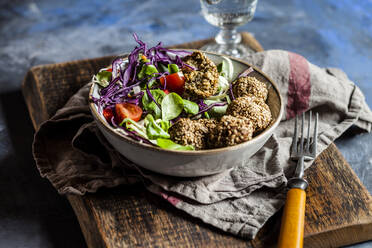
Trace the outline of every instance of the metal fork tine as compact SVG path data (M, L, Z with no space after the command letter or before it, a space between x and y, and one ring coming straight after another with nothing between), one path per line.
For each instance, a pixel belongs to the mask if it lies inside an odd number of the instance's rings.
M317 143L318 127L318 113L316 113L315 120L314 129L313 140L313 144L311 153L315 158L317 151Z
M298 122L297 114L295 117L295 124L293 137L292 144L293 144L292 147L292 151L293 155L297 154L297 148L298 132L298 127L297 129L298 124L297 122Z
M300 149L299 154L302 155L303 153L304 143L303 145L304 141L304 112L302 113L301 128L301 134Z
M312 115L312 111L310 110L309 114L308 125L307 134L307 138L306 142L305 151L306 153L310 152L309 148L310 144L310 133L311 123Z

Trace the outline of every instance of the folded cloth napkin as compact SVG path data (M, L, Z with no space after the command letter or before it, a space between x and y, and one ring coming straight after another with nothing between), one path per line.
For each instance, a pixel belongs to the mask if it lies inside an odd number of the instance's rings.
M289 152L292 138L295 115L311 109L319 114L319 133L318 153L322 152L327 146L351 126L355 125L365 131L371 131L372 114L359 88L340 70L329 68L320 68L310 63L301 56L287 51L271 50L250 55L243 58L249 63L259 68L278 84L284 103L284 114L280 124L265 146L245 164L216 175L194 178L177 178L158 174L138 167L114 150L101 134L93 120L88 107L88 92L90 84L85 85L51 119L43 123L35 136L33 151L37 166L42 177L47 177L61 195L69 193L82 195L88 192L94 192L102 186L113 187L122 184L129 184L143 182L148 190L164 198L177 208L181 209L189 214L225 231L250 239L254 237L267 220L284 204L286 178L291 176L295 167L294 163L289 160ZM311 164L307 163L306 168Z

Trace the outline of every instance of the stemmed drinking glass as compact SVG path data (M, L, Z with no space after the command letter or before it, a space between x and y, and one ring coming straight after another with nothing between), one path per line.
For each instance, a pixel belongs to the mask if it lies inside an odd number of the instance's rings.
M241 35L237 32L236 28L252 20L256 9L257 0L200 0L202 12L203 16L209 23L220 28L221 29L215 38L215 42L207 44L201 48L202 50L215 52L228 55L235 57L242 57L243 54L255 52L247 46L241 43Z

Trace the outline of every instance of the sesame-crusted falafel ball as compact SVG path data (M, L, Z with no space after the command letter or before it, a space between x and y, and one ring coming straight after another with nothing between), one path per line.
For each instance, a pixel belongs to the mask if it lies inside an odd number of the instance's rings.
M228 107L226 113L227 115L231 115L237 117L244 117L250 119L254 127L255 131L260 131L266 128L270 123L272 118L270 109L268 105L260 98L246 96L244 97L240 97L231 102Z
M266 84L260 81L254 77L244 76L246 77L241 77L236 80L232 83L232 87L233 93L236 98L238 97L247 96L254 96L258 98L262 98L265 102L266 101L268 93L267 87Z
M223 116L209 135L208 139L208 143L210 147L216 147L216 148L236 145L252 139L252 137L254 130L252 122L248 119L243 117L236 117L228 115Z
M216 121L202 120L204 121L198 120L192 120L188 118L181 118L174 124L170 127L169 132L171 140L181 145L193 145L197 151L198 150L207 148L206 143L206 134L209 133L210 129L214 127Z
M208 132L210 132L216 127L217 121L216 119L206 119L203 118L195 120L197 122L201 124L207 128L208 128Z
M181 68L185 78L184 92L183 97L190 99L195 99L206 98L213 95L217 92L218 88L218 77L219 77L216 65L208 58L202 53L198 51L196 51L182 59L185 63L195 68L197 70L193 70L188 67Z

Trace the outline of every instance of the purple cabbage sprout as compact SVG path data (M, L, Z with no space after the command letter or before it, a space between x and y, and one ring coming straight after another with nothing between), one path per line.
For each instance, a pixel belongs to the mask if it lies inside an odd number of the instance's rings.
M134 97L129 94L134 87L139 85L146 81L147 81L146 91L152 101L156 103L159 108L160 106L153 97L148 86L148 82L158 79L169 74L168 72L161 73L157 73L151 77L147 77L143 80L139 80L137 75L138 73L138 69L141 63L138 57L142 54L150 61L145 64L152 64L158 66L160 62L164 65L171 64L177 64L180 68L184 67L188 67L191 69L195 69L182 61L180 57L186 56L191 54L191 52L180 50L173 50L162 47L162 43L160 42L155 46L148 49L146 43L140 40L134 32L133 37L138 44L129 55L125 68L122 68L123 59L119 58L115 59L112 64L113 72L114 77L117 73L117 77L111 79L108 86L100 91L100 99L96 102L102 109L120 102L128 102L139 105L144 94ZM163 88L164 90L166 86L166 79ZM173 58L168 54L174 54Z
M252 67L250 67L248 68L238 75L238 78L247 76L251 73L255 71L254 70Z
M198 102L199 108L199 112L193 116L192 117L192 118L200 115L208 111L214 107L220 106L224 106L228 103L226 102L219 102L213 103L209 105L205 104L202 99Z
M235 99L232 88L232 84L230 82L229 84L229 94L232 100L236 100Z

